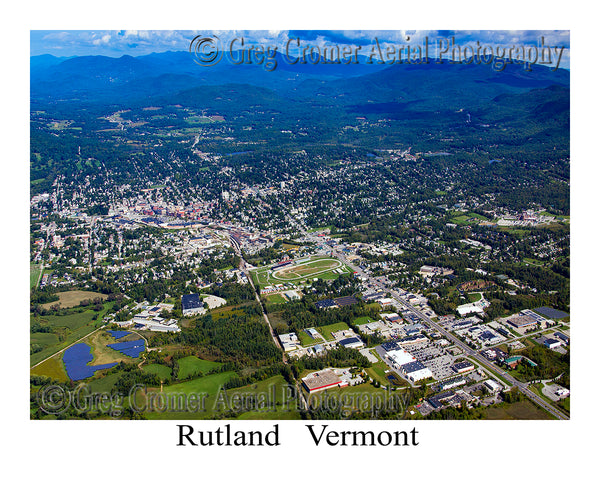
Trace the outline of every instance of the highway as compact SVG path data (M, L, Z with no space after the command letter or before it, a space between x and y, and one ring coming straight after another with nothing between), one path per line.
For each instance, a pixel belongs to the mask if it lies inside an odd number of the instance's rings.
M521 382L516 379L489 361L479 353L471 348L463 342L404 300L395 292L384 285L366 273L359 267L346 260L345 255L333 250L332 254L338 259L356 271L359 275L364 277L387 293L413 313L421 320L444 336L446 339L459 346L465 351L467 355L473 358L480 364L492 371L506 383L511 386L516 386L526 396L535 403L559 419L568 420L569 417L535 393L529 390L527 383Z

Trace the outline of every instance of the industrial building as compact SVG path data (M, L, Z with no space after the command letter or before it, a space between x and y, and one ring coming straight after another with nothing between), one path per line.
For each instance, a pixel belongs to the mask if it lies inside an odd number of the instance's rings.
M159 316L153 317L142 317L137 315L132 319L136 327L152 331L161 332L180 332L181 330L177 323L177 319L165 319Z
M296 350L300 346L300 342L295 332L291 332L289 333L279 335L279 339L282 346L285 352Z
M547 339L543 341L544 346L545 346L550 349L554 349L560 347L562 344L559 340L555 339Z
M183 295L181 299L183 315L191 315L204 313L205 310L203 302L200 299L198 293Z
M496 393L502 390L502 387L495 381L491 379L488 379L483 383L486 388L492 393Z
M341 385L342 381L340 377L331 369L327 369L312 373L307 376L302 378L302 382L304 386L308 391L310 393L323 390Z
M347 348L361 348L365 345L364 344L358 337L352 337L348 338L345 338L341 339L338 343L343 346Z
M457 307L457 311L460 316L464 316L468 314L475 313L482 313L485 311L484 310L481 306L470 303L471 304L467 304L461 305Z
M465 373L474 370L475 368L473 364L467 361L463 361L455 364L451 368L458 373Z
M516 328L520 328L533 327L537 326L538 320L528 315L516 314L506 319L506 322Z
M313 339L318 339L321 337L316 329L311 327L312 328L309 328L305 329L305 332Z
M462 385L466 384L466 379L463 377L457 377L438 384L439 391L443 391L455 388Z
M388 342L388 346L392 346L389 344L395 344L398 348L387 350L384 343L383 347L387 352L387 356L391 361L393 366L402 372L407 378L413 382L416 382L423 379L433 377L433 374L430 369L417 360L414 356L403 348L397 346L397 342Z

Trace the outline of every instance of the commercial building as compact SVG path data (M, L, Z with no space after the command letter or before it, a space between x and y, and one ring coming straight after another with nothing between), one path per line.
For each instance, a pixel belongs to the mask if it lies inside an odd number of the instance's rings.
M279 335L279 339L282 346L285 352L295 350L300 346L300 342L295 332L289 332L291 333L283 334Z
M387 351L387 356L391 361L393 366L399 370L409 379L414 382L427 378L431 378L433 374L430 369L417 360L413 355L401 347ZM389 342L388 345L393 343L397 345L396 342Z
M462 385L466 384L466 379L463 377L458 377L446 381L439 384L438 387L440 391L443 391L455 388Z
M183 315L191 315L204 313L205 310L203 302L200 299L198 293L183 295L181 299Z
M491 379L489 379L484 382L484 386L492 393L496 393L502 390L502 387L495 381Z
M365 345L364 344L358 337L352 337L348 338L345 338L341 339L338 343L343 346L347 348L361 348Z
M325 369L317 372L312 373L307 376L302 378L302 382L304 386L308 391L310 393L323 390L341 385L342 381L340 377L336 373L329 369Z
M506 319L506 322L516 328L522 328L533 327L537 326L538 320L528 315L516 314Z
M464 316L468 314L475 313L482 313L485 311L484 310L481 306L470 303L471 304L467 304L461 305L457 307L457 311L460 316Z
M177 332L181 331L180 327L177 324L177 319L165 319L161 317L157 316L156 317L140 316L136 315L133 319L133 323L139 328L141 328L152 331L161 332Z
M465 362L460 362L453 365L452 369L458 373L465 373L474 370L475 368L473 364L467 361L463 361Z
M401 366L401 370L412 382L416 382L428 378L432 378L433 374L430 369L418 361L414 361Z
M320 338L320 336L317 330L316 329L311 327L312 328L309 328L305 329L305 331L311 338L316 339Z
M550 349L554 349L560 347L562 344L559 340L555 339L547 339L543 341L544 345L545 346Z

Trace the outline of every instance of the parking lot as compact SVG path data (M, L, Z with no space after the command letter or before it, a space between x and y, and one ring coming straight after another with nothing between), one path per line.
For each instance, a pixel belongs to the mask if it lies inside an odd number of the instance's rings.
M457 374L451 367L454 362L454 357L447 353L445 353L443 349L436 345L430 344L414 344L403 347L408 351L419 361L431 370L431 371L435 380L440 380Z

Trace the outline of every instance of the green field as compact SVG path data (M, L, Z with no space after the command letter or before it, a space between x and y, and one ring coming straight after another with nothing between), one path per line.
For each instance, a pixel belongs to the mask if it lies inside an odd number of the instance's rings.
M88 324L97 313L92 310L84 310L86 311L65 315L50 315L42 317L41 318L49 323L53 327L66 327L73 331L83 327Z
M264 297L264 300L265 298L267 304L282 304L287 302L287 301L282 295L278 294L272 294Z
M469 302L476 302L481 300L482 298L482 297L481 293L467 293L467 297Z
M354 386L350 386L343 388L332 388L322 391L310 394L308 399L309 405L315 405L321 403L331 406L333 415L341 415L341 418L355 411L370 412L373 408L373 402L379 399L378 404L381 405L392 406L393 410L397 412L401 415L404 409L405 401L403 399L406 394L406 391L388 392L382 388L376 388L369 382ZM377 418L377 413L374 411L374 418ZM336 401L332 401L331 398L336 398ZM344 405L340 409L339 405Z
M38 264L32 263L30 265L30 289L35 287L37 286L42 273L42 266Z
M372 318L367 316L363 316L365 317L360 317L353 320L354 325L361 325L377 321Z
M304 331L299 331L297 334L298 338L300 341L302 346L307 347L305 346L310 346L321 342L320 340L314 339Z
M209 395L217 393L220 387L229 379L237 375L235 372L228 371L226 372L209 375L195 379L167 386L162 390L166 393L171 393L180 392L188 395L192 393L206 393Z
M198 373L206 374L212 370L221 366L222 363L204 360L194 356L189 356L177 360L179 366L178 377L177 375L178 380L182 380L200 374Z
M54 344L58 342L59 340L57 335L52 333L46 333L38 332L30 335L30 344L37 344L42 346L46 346Z
M212 407L223 384L229 379L236 376L236 373L231 371L211 375L167 386L163 387L163 395L167 398L191 398L195 395L200 399L206 397L205 403L206 411L202 411L201 406L198 406L198 411L185 411L181 412L175 411L164 411L146 412L145 417L149 419L178 419L183 420L197 418L204 418L212 416ZM160 389L150 388L148 393L147 400L149 395L159 395ZM136 398L136 402L144 405L144 400Z
M150 373L158 375L161 380L165 380L171 377L172 371L168 366L160 364L150 364L146 365L143 365L142 368L146 373Z
M112 388L123 374L123 371L118 373L110 374L100 378L94 378L88 385L90 393L105 393L110 394Z
M500 419L540 419L545 420L553 417L545 411L538 407L529 400L525 398L524 400L511 404L503 404L499 406L490 407L485 410L487 418L491 420Z
M342 330L347 330L349 329L348 325L344 322L339 322L337 323L316 328L319 333L327 340L335 340L331 333L332 332L336 332Z
M230 377L237 375L233 372L224 372L162 388L164 395L171 396L176 394L207 393L204 403L205 411L189 412L179 411L154 412L148 413L144 416L149 419L182 420L201 418L210 418L219 413L239 419L300 419L295 402L284 400L286 382L282 376L278 375L246 386L228 390L221 390L221 385ZM255 407L250 400L256 400L259 405ZM158 392L158 389L151 389L151 393Z

